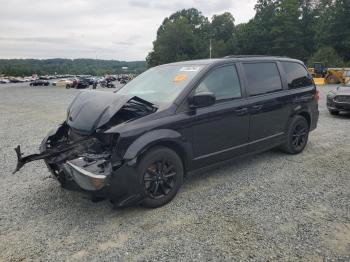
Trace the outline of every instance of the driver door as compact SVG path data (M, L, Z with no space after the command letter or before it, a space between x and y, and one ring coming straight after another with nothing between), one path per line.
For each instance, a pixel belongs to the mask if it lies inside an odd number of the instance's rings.
M216 103L211 106L196 109L196 113L192 116L193 136L193 144L194 162L195 167L199 167L227 159L236 156L247 153L249 133L249 117L246 99L243 97L240 83L237 71L236 66L231 64L219 67L209 72L205 78L200 83L195 90L195 93L206 92L212 92L216 97Z

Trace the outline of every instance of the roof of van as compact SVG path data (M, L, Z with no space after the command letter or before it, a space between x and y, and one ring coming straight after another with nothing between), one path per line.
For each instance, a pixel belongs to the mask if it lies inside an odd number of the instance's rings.
M262 61L266 60L267 61L277 61L275 60L292 61L302 63L304 63L303 62L299 60L281 56L275 56L255 55L229 55L231 56L226 56L222 58L206 59L193 60L183 61L171 63L168 65L207 65L221 62L229 60L236 61L255 61L257 60Z

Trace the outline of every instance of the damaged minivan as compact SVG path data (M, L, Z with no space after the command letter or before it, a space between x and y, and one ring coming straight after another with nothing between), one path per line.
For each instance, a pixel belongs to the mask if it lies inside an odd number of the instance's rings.
M118 207L132 205L140 203L144 206L154 208L168 203L177 193L183 181L184 176L190 172L236 157L245 156L273 148L278 147L291 154L300 153L306 146L309 132L316 128L318 119L318 93L311 77L302 62L293 59L277 57L232 56L221 59L201 60L174 63L151 68L115 92L99 91L82 91L74 99L68 108L66 120L49 132L40 145L40 153L23 157L19 146L15 149L18 157L16 172L28 162L43 159L52 174L64 188L87 192L95 199L109 199Z

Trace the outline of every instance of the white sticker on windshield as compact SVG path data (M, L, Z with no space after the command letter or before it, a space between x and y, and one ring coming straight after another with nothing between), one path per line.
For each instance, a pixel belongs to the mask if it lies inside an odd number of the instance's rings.
M183 67L178 71L187 72L196 72L201 68L199 67Z

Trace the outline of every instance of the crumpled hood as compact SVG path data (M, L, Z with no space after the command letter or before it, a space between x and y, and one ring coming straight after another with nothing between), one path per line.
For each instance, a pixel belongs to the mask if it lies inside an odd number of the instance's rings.
M90 133L94 132L94 131L107 123L133 96L120 95L116 93L99 91L83 91L77 95L68 108L67 113L67 124L74 129Z

